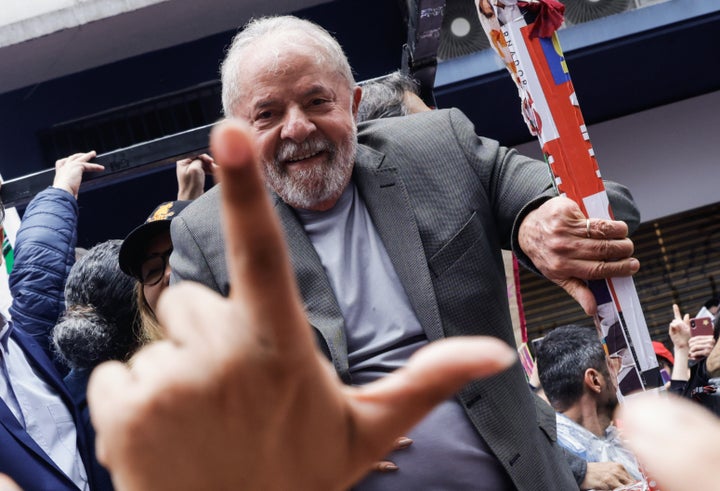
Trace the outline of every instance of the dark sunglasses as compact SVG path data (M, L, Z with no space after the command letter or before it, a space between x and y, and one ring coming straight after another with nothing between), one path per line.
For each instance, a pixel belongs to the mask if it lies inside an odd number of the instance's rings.
M172 247L163 253L152 255L144 260L140 267L138 280L145 286L153 286L159 283L163 279L168 263L169 258L173 250Z

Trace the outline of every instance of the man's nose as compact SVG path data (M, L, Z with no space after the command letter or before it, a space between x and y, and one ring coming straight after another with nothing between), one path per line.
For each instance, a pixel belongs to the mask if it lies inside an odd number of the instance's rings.
M281 138L291 140L297 143L303 142L316 128L314 124L307 116L301 108L294 107L287 110L281 133Z

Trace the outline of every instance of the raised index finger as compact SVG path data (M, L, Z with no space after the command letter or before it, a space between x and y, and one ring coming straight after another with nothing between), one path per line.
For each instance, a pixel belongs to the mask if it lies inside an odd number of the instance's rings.
M678 305L677 304L673 304L673 308L674 318L678 320L682 320L682 316Z
M285 342L294 345L301 337L311 344L310 332L300 300L282 232L265 187L254 143L247 127L241 122L228 120L216 126L211 133L210 147L219 166L218 173L222 188L222 210L226 247L226 257L230 287L230 298L242 304L251 328L256 329L264 336L273 336L276 343Z

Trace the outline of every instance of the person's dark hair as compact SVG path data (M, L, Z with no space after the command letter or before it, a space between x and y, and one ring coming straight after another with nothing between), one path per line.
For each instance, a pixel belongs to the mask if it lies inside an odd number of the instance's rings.
M362 97L358 109L357 122L389 117L402 116L409 114L405 101L405 94L409 92L418 95L419 87L415 80L399 71L396 71L386 76L370 80L362 84Z
M551 405L558 411L564 411L579 400L583 392L585 371L589 368L593 368L608 377L608 371L604 351L595 328L591 328L574 325L567 325L558 327L545 336L537 351L536 358L538 372L542 387Z
M720 297L713 297L711 298L705 302L704 307L708 309L712 308L710 307L715 307L720 306Z
M65 288L66 311L53 331L53 344L62 361L71 368L90 369L104 361L111 360L126 361L140 346L140 326L134 290L136 280L121 271L118 262L118 254L122 240L111 240L94 246L71 268Z

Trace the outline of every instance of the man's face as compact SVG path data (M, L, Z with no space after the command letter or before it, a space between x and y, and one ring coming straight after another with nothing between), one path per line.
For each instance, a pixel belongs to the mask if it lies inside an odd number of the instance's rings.
M356 134L355 117L360 97L360 89L351 90L346 80L315 57L316 48L312 44L294 43L290 45L281 37L270 39L261 39L252 46L238 76L242 98L233 110L234 116L245 119L254 129L267 184L287 203L296 208L325 211L333 206L350 180L356 149Z
M605 378L605 383L601 399L601 404L608 410L609 414L612 414L618 406L618 375L621 370L619 366L614 362L617 360L621 365L622 361L612 358L606 358L607 371L601 375Z

